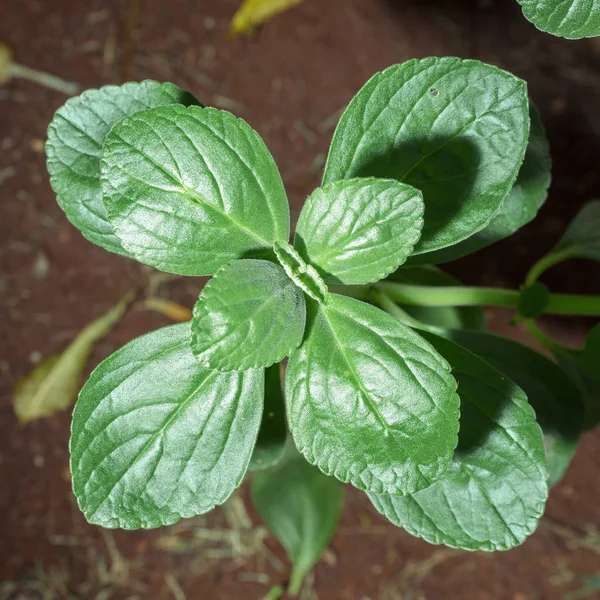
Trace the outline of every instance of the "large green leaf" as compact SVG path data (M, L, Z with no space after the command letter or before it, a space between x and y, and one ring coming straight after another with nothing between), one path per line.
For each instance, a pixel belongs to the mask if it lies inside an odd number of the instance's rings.
M431 263L438 264L455 260L472 253L510 236L533 219L542 205L546 200L551 179L551 162L549 145L539 113L531 102L529 110L531 124L530 135L525 157L516 181L498 213L487 226L461 242L438 251L409 258L409 264Z
M536 418L543 431L548 465L550 485L555 485L562 477L574 455L583 426L583 407L581 394L565 373L558 365L539 353L510 339L481 332L461 331L451 331L447 333L451 339L479 356L511 379L525 392L530 403L536 413Z
M206 366L222 370L241 370L270 365L281 360L290 354L300 345L304 331L306 316L305 300L301 289L294 284L281 266L268 261L249 259L234 261L225 266L206 284L195 306L192 324L192 353Z
M423 225L423 199L419 190L393 180L367 178L335 181L314 191L305 202L297 224L294 243L305 260L317 268L325 280L332 283L355 284L365 284L382 279L404 262L411 253L420 236Z
M123 118L149 108L177 103L185 105L200 104L192 95L169 83L161 84L149 80L138 83L127 83L120 86L108 85L96 90L89 90L78 96L67 101L56 113L48 129L48 138L46 146L47 164L51 185L57 195L57 201L73 225L79 229L88 240L110 251L129 256L114 233L103 204L100 177L100 161L103 143L111 128Z
M442 476L446 470L457 442L459 400L455 391L456 385L446 361L420 336L383 311L354 299L330 294L326 306L308 302L307 334L302 345L290 358L286 372L285 391L289 427L298 448L308 460L324 472L361 489L381 493L405 494L427 487Z
M484 314L482 308L477 306L465 307L454 307L450 306L436 307L431 307L416 305L402 305L402 309L411 316L425 324L442 329L472 329L481 330L486 328ZM426 266L402 268L389 276L386 281L435 287L459 286L460 282L455 278L447 273L433 266Z
M422 190L425 203L425 226L414 253L422 254L458 243L487 225L501 207L515 181L526 150L529 128L527 88L525 82L497 68L477 61L454 58L426 58L391 67L371 78L352 100L342 117L333 138L323 178L324 183L355 177L371 176L396 179Z
M201 514L224 502L240 483L247 469L259 429L263 404L263 369L226 373L208 370L199 365L190 352L190 325L186 323L170 326L135 339L98 366L82 390L74 411L70 446L73 488L80 507L89 522L107 527L146 528L175 523L181 518Z
M124 245L139 261L165 271L185 275L210 275L233 258L270 256L273 241L289 239L289 209L281 178L271 155L258 134L245 122L224 111L174 105L141 112L121 121L112 129L105 142L101 164L103 199L116 234Z
M275 364L265 370L265 388L264 409L259 433L250 464L249 469L256 470L269 468L281 460L283 456L287 437L287 427L285 417L285 410L281 378L281 364Z
M251 493L253 502L261 517L283 545L293 563L293 570L289 588L290 594L295 595L300 591L303 579L317 561L336 531L343 507L343 487L336 479L323 475L319 470L307 463L303 457L294 449L292 444L288 444L284 460L274 469L257 473L253 476Z
M577 39L596 36L600 36L600 2L596 0L517 0L522 7L525 17L541 30L554 35L570 39Z
M461 413L459 441L453 460L445 476L428 488L409 496L369 495L375 507L391 521L409 532L430 542L468 550L505 550L520 544L534 531L543 512L548 493L547 470L541 431L523 391L489 364L453 342L428 333L423 334L452 365L453 373L459 382L458 391L461 401Z

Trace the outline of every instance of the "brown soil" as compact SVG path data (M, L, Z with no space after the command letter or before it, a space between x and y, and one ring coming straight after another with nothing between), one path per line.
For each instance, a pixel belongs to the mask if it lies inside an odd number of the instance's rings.
M129 79L173 80L209 104L229 109L248 120L262 134L280 166L296 217L304 197L316 186L338 111L375 71L415 56L452 55L476 58L503 66L527 80L547 126L554 157L554 180L550 197L537 220L514 237L450 266L468 284L519 286L527 267L553 244L568 220L590 197L600 197L600 89L599 84L600 44L593 40L570 42L539 33L523 19L515 0L310 0L269 23L250 39L227 40L228 22L240 0L103 0L75 1L5 0L0 21L0 41L9 42L18 62L93 87ZM290 575L282 549L269 537L266 551L256 534L246 531L233 506L188 523L185 530L106 533L85 523L73 502L67 469L68 411L21 428L12 413L12 386L38 359L61 349L81 327L116 301L127 290L144 284L146 272L134 263L107 253L85 241L62 214L49 187L44 166L43 145L47 124L65 96L17 79L0 90L1 292L4 306L2 313L0 453L1 489L0 598L162 599L258 599ZM600 434L588 433L566 478L551 494L547 514L538 531L520 548L501 554L463 553L430 546L385 523L358 491L348 489L343 523L304 597L336 600L381 599L554 600L583 585L586 577L600 572ZM94 353L92 365L135 336L168 323L161 315L134 310ZM600 292L600 278L591 265L573 263L553 270L546 279L553 289L568 292ZM164 294L190 306L202 282L178 278L163 288ZM589 322L547 322L566 341L580 344ZM526 338L508 325L508 313L490 312L493 329Z

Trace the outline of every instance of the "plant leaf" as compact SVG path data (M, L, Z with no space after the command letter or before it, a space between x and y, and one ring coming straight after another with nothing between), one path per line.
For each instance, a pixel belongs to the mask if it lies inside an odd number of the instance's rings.
M303 293L286 274L281 266L268 261L248 259L233 261L224 267L206 284L195 306L192 324L192 352L199 361L206 366L226 371L270 366L292 353L302 342L306 317L306 307Z
M305 576L315 564L331 540L337 528L343 507L343 487L336 479L323 475L319 470L312 466L293 448L293 444L289 443L284 459L273 469L256 473L253 477L251 491L253 503L261 517L282 544L293 563L293 570L288 593L294 596L299 593Z
M244 0L241 4L232 19L230 27L230 34L236 35L247 33L276 15L296 5L300 4L303 0Z
M98 341L108 334L121 319L136 295L130 291L119 302L104 314L87 325L63 351L46 358L18 382L15 390L14 403L15 413L20 423L24 424L37 419L51 416L57 412L70 406L75 402L81 379L90 355Z
M80 507L89 522L106 527L130 529L155 527L174 523L182 518L201 514L224 502L240 483L247 469L258 432L262 411L264 387L262 370L225 373L206 369L198 365L190 351L190 324L185 323L170 326L135 339L100 364L82 389L74 411L70 445L73 488Z
M600 200L588 202L575 217L557 244L549 255L564 260L572 258L579 258L600 261Z
M307 332L303 344L289 359L285 382L288 423L297 447L309 461L324 472L361 489L381 493L405 494L426 487L441 477L446 470L457 442L458 418L458 399L448 365L432 347L413 331L381 310L351 298L331 294L326 306L308 302Z
M425 204L425 224L414 254L428 253L459 242L486 226L499 210L515 181L526 150L529 127L527 88L525 82L497 68L477 61L454 58L427 58L393 66L371 78L353 99L340 119L331 145L323 179L324 183L355 177L390 177L422 190Z
M566 470L575 452L583 426L584 411L581 394L565 373L558 365L539 353L510 339L481 332L449 331L446 336L480 357L507 376L523 390L536 413L536 419L542 429L549 473L549 482L551 486L559 482Z
M90 241L110 251L130 257L130 253L123 248L110 223L103 204L100 177L100 161L103 143L111 128L123 118L149 108L177 103L185 105L200 104L192 95L169 83L162 84L149 80L138 83L126 83L120 86L108 85L96 90L89 90L67 101L56 113L48 129L48 138L46 146L47 164L51 185L57 196L57 201L69 220Z
M250 464L249 470L259 470L269 468L278 463L283 456L287 437L287 432L281 376L281 365L275 364L265 369L265 394L263 415L257 441Z
M583 351L574 351L562 353L556 357L560 365L574 382L582 394L585 411L584 425L585 429L591 429L600 423L600 376L598 368L600 364L600 325L596 325L588 334Z
M424 263L439 264L456 260L510 236L533 219L547 198L551 177L551 163L549 143L539 113L530 100L529 111L531 128L526 152L516 180L508 196L503 203L501 208L488 225L461 242L438 251L411 257L407 263L411 265Z
M369 495L376 509L397 525L431 543L469 550L506 550L523 542L536 528L548 495L547 470L541 432L524 392L494 368L467 350L446 339L424 332L423 334L450 363L457 379L461 405L459 442L452 462L445 476L428 488L409 496Z
M423 225L423 199L419 190L393 180L364 178L337 181L315 190L306 200L297 223L294 244L304 259L318 270L326 281L333 283L354 284L365 284L382 279L404 262L411 253L420 236Z
M463 329L486 330L485 319L482 308L477 306L467 307L431 307L415 305L402 305L402 309L412 317L428 325L442 329ZM430 265L415 267L404 267L389 276L386 280L400 283L440 287L457 286L461 283L452 276L436 267Z
M101 164L103 199L116 234L137 260L168 272L185 275L212 275L223 265L237 258L272 256L273 241L289 239L289 210L281 178L272 157L258 134L243 121L226 112L215 109L174 105L143 111L123 120L112 129L105 142Z
M595 0L517 0L522 7L525 17L539 29L551 34L569 39L577 39L596 36L600 35L600 4Z

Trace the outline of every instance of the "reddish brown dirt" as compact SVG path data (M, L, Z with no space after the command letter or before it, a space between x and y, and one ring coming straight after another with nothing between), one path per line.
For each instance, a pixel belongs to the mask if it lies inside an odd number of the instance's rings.
M450 266L468 284L519 285L529 264L550 247L571 216L592 196L600 197L600 93L599 89L600 45L597 41L568 42L539 33L523 19L515 1L473 0L311 0L272 21L253 38L228 40L225 32L239 0L104 0L74 1L8 0L2 5L0 40L10 43L19 62L92 87L128 79L171 80L192 91L206 103L226 108L247 119L264 137L282 170L295 217L306 194L316 185L338 111L376 70L412 57L450 55L473 57L500 65L525 78L547 126L555 163L552 192L538 219L513 238ZM48 185L42 149L47 124L65 96L18 79L0 90L1 277L2 311L0 454L0 537L0 597L38 598L259 599L274 585L287 581L288 569L256 556L238 564L227 558L211 562L205 552L182 554L158 550L155 543L164 532L117 532L110 538L84 522L72 500L67 467L68 412L20 428L12 412L13 384L41 358L62 348L84 324L104 311L127 290L144 284L145 272L134 263L109 254L86 242L63 216ZM524 546L504 554L452 553L416 540L377 517L362 494L348 488L343 524L324 559L315 570L313 591L322 599L558 600L600 569L598 536L590 535L600 527L600 435L588 433L565 480L552 492L545 521ZM94 364L134 336L167 323L163 316L136 310L98 347L90 363ZM591 265L573 263L553 270L546 279L553 289L567 292L600 291L600 277ZM201 282L180 278L163 289L172 298L191 305ZM557 334L574 343L580 342L589 323L549 322ZM508 313L494 312L490 317L495 330L508 331ZM224 527L224 514L219 510L209 517L209 527ZM41 255L49 260L49 273L38 268ZM281 548L271 540L268 546L285 562Z

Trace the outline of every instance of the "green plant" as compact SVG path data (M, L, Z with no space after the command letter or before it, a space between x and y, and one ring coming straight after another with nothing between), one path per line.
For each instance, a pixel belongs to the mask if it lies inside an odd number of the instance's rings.
M598 412L598 326L583 351L568 350L541 333L534 319L545 313L600 316L600 297L549 293L536 279L551 265L574 256L600 260L600 202L587 206L552 252L534 265L522 290L465 287L433 265L453 260L507 237L531 220L545 200L550 180L550 157L544 130L523 81L491 65L455 58L427 58L393 66L374 76L351 101L335 130L321 186L306 199L290 246L290 219L285 191L273 159L258 134L231 113L202 107L194 97L172 85L147 81L85 92L59 109L49 129L47 151L52 186L65 213L89 240L111 251L173 274L213 277L201 291L191 322L168 327L133 340L98 366L82 390L74 411L70 449L74 492L87 519L93 524L130 529L165 525L206 512L225 501L252 468L254 504L296 562L291 589L295 592L333 534L340 514L343 481L366 492L376 508L394 523L431 542L472 550L506 550L519 544L536 529L551 485L558 481L569 464L584 424L593 425ZM486 333L482 305L511 306L569 370L569 377L555 362L515 342ZM282 395L280 362L289 356Z

